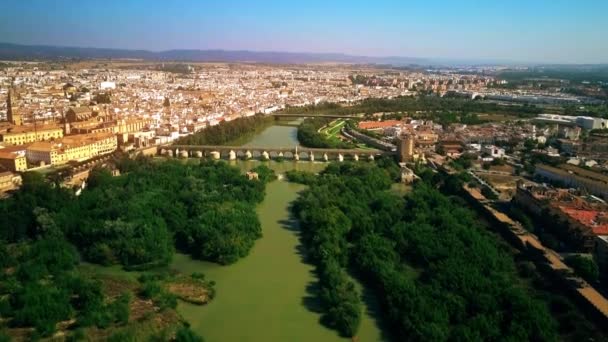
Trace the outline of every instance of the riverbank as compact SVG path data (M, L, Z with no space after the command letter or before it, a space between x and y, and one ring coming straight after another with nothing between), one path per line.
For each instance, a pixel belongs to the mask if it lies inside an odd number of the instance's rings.
M335 332L321 325L316 292L317 280L313 266L305 262L303 246L299 242L299 224L291 216L289 208L304 186L281 181L275 181L268 184L266 198L256 209L262 225L262 238L258 240L248 256L233 265L225 266L194 260L183 254L176 254L170 267L183 273L202 272L208 279L216 282L217 295L211 303L203 307L180 302L177 310L191 325L192 329L211 341L347 341ZM366 309L358 335L359 341L382 341L382 334L374 317L375 308ZM294 168L319 173L326 165L322 163L266 162L278 175ZM241 162L234 162L244 170L262 162L255 161ZM365 301L374 303L369 297Z
M183 301L179 302L177 311L191 326L193 330L204 337L206 341L349 341L320 323L316 290L318 280L313 267L305 262L303 248L300 243L298 222L291 217L289 208L304 186L277 180L267 184L265 198L255 209L261 223L262 237L256 241L249 254L235 263L225 266L193 259L184 254L175 254L169 267L184 274L203 273L206 280L215 282L216 295L211 302L203 306L197 306ZM284 162L249 160L236 160L226 162L246 172L262 164L273 169L278 176L290 170L298 170L318 173L329 164L321 162ZM279 146L294 146L298 144L296 127L282 126L270 126L244 145L267 147ZM374 317L377 310L365 291L361 290L364 295L364 302L372 304L364 308L357 341L383 341L382 332ZM107 271L113 274L124 272L110 267Z
M217 295L211 303L202 308L186 303L179 303L178 310L191 325L193 330L204 336L209 341L348 341L321 324L316 291L318 279L314 273L314 267L304 261L304 249L300 242L298 222L292 218L289 208L304 186L279 180L267 184L265 200L255 208L262 226L262 238L258 240L248 256L233 265L225 266L194 260L185 255L177 254L170 266L184 273L203 272L208 279L216 282ZM298 145L297 128L285 126L271 126L244 145L264 147ZM358 341L381 341L384 337L376 319L375 302L359 283L356 284L364 295L365 306L358 335ZM228 162L246 172L262 163L273 169L278 176L290 170L298 170L316 173L324 169L328 163L300 162L263 162L255 160L237 161Z

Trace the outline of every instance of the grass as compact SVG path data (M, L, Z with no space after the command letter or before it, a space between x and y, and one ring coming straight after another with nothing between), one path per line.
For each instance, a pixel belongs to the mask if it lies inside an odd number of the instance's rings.
M346 121L342 119L339 119L332 122L328 125L325 127L324 132L327 136L331 137L335 137L340 131L342 127L346 124Z

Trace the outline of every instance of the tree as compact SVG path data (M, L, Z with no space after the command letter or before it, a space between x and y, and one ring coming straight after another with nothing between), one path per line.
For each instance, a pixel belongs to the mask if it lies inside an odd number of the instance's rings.
M526 139L524 142L524 147L527 152L528 152L532 151L536 146L537 148L537 144L534 140L530 139Z
M579 275L584 279L592 283L596 283L599 278L599 269L597 265L593 259L585 257L578 255L574 255L568 257L565 259L566 263L572 267L578 275Z
M181 138L176 141L175 144L180 145L220 145L231 141L260 131L274 122L274 118L271 116L260 115L250 117L246 117L226 122L226 121L214 126L208 127L193 134Z
M56 275L71 271L79 261L79 256L74 246L69 243L62 238L49 236L36 241L31 245L27 253L23 258L17 270L17 277L22 280L27 281L32 281L39 280L50 275Z
M211 204L201 209L199 213L184 232L186 236L181 239L190 241L188 248L190 253L195 257L224 264L229 264L246 255L253 246L253 242L261 236L261 225L253 209L250 205L240 202L224 202L216 204Z
M189 327L184 326L177 330L175 338L175 342L204 342L204 339L191 330Z
M407 336L412 340L440 341L466 339L477 340L496 340L501 339L550 341L557 339L557 328L545 304L531 297L515 277L513 258L485 230L473 212L456 197L449 197L439 192L434 183L418 182L404 200L387 192L391 184L390 173L376 165L363 165L347 163L337 163L328 166L300 195L293 207L294 212L301 222L302 240L317 268L320 284L319 298L323 306L322 321L346 336L354 336L358 324L360 301L345 271L346 266L354 270L375 293L396 336ZM458 193L464 180L455 175L442 179L428 176L428 182L443 181L442 190L451 189L451 193ZM496 316L497 312L509 313Z
M34 282L28 284L14 297L12 305L14 312L14 323L19 326L34 326L38 332L44 336L48 336L55 331L57 322L70 318L72 311L70 304L69 293L63 289L52 286L44 285Z
M123 325L127 324L129 320L130 314L130 309L131 295L128 293L124 293L118 297L114 302L110 304L110 308L109 309L115 321Z

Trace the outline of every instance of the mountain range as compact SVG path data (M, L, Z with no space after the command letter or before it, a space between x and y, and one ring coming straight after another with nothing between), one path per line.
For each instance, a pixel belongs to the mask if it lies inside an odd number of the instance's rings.
M327 62L364 64L419 65L430 65L432 60L424 58L402 57L379 57L359 56L336 53L305 53L283 52L266 52L242 50L235 51L231 50L204 50L182 49L159 51L101 48L53 46L41 45L26 45L7 43L0 43L0 59L9 60L63 59L133 59L174 61L209 62L244 62L267 63L316 63Z

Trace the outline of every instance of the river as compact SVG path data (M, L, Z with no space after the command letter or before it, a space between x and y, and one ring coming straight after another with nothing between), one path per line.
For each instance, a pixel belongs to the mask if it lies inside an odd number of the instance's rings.
M263 237L258 240L248 256L232 265L226 266L193 260L187 255L179 254L175 256L171 267L185 273L203 272L207 279L216 281L217 295L211 303L202 307L181 302L177 309L190 323L192 328L209 342L224 341L348 341L319 323L320 314L314 310L319 307L314 291L317 280L313 271L314 267L303 260L302 249L298 236L298 224L291 218L289 207L304 186L278 180L267 184L265 200L256 208L262 227ZM245 144L251 146L293 146L297 145L296 128L285 126L271 126ZM372 314L375 301L365 300L371 305L365 309L358 337L359 341L383 341L382 332ZM291 162L265 162L279 174L291 169L296 169L318 172L325 168L325 163ZM262 162L250 160L230 162L244 170L248 170Z

